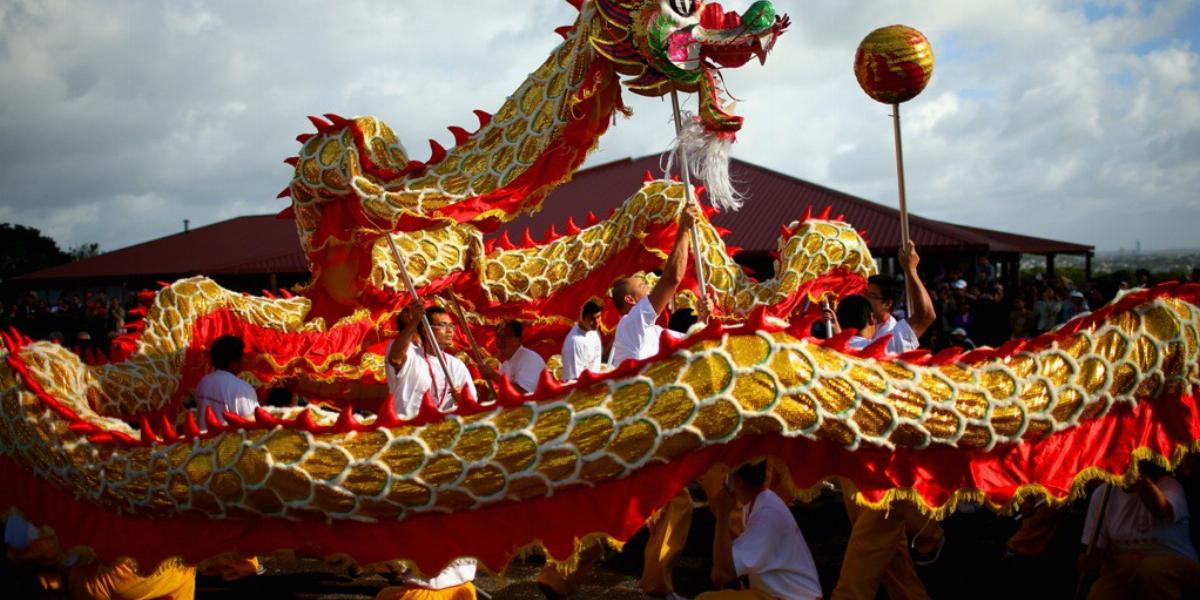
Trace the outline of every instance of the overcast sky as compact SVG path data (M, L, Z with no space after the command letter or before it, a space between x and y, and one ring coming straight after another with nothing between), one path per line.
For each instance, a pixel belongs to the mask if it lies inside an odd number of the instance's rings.
M296 152L295 134L310 130L308 114L375 115L389 123L418 159L425 159L430 136L452 145L446 125L476 126L471 109L494 111L560 40L552 28L573 22L575 11L561 0L249 2L0 1L0 220L38 227L65 246L94 241L109 250L176 232L186 217L196 226L240 215L276 212L286 205L274 195L288 183L290 169L280 161ZM1098 0L1090 2L1040 0L780 0L777 5L794 23L767 61L725 73L746 124L734 149L739 158L883 203L896 203L889 109L862 94L851 71L854 50L866 32L896 22L919 28L931 39L938 62L925 93L903 107L910 210L927 217L1097 245L1098 249L1200 247L1200 85L1198 81L1199 0ZM636 113L609 131L588 164L659 152L670 142L669 103L624 94ZM734 0L724 7L741 11L750 3Z

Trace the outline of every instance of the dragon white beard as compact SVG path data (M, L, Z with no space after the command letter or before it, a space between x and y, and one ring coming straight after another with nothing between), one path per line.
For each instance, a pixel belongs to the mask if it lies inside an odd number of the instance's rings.
M712 204L723 211L736 211L742 206L745 196L735 189L729 173L731 147L734 140L731 136L720 136L708 131L700 120L685 111L682 115L683 128L671 144L667 156L666 172L673 172L677 155L681 148L685 151L687 159L687 167L693 177L705 186Z

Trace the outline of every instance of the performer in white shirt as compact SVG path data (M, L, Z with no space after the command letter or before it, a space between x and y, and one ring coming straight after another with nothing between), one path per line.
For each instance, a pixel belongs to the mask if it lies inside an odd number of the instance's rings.
M242 417L249 418L253 416L255 408L259 406L258 398L254 388L236 375L243 367L244 342L238 336L226 335L216 339L210 349L210 358L214 371L205 376L197 385L194 392L197 408L197 422L201 432L207 431L206 411L210 407L219 422L225 423L224 413L228 411Z
M709 505L716 518L713 551L713 581L720 587L741 576L747 576L750 584L750 590L726 590L701 594L696 600L759 600L765 597L774 599L807 600L819 599L822 594L815 563L802 533L789 509L777 495L766 487L767 461L744 465L731 475L733 495L725 488L709 498ZM730 516L735 499L742 503L744 531L736 540L731 540Z
M447 412L455 409L463 393L469 393L473 399L478 397L469 369L462 361L448 352L454 342L455 325L447 312L440 307L435 306L425 309L418 300L404 309L397 318L398 336L388 346L385 360L388 386L398 416L408 419L415 417L427 392L441 411ZM427 315L437 342L443 353L451 378L448 383L439 360L422 330L422 314Z
M629 359L642 359L655 355L659 350L659 339L665 329L657 324L658 317L668 305L682 280L688 266L691 232L694 224L701 214L698 204L692 200L680 216L675 242L662 270L662 275L651 289L644 279L637 277L627 277L617 281L611 289L611 296L616 309L622 316L616 328L610 364L614 367Z
M629 359L644 359L659 352L659 338L665 329L656 323L658 317L667 306L680 284L688 266L691 231L701 212L699 205L693 200L687 205L679 219L675 241L662 270L662 274L652 290L643 278L627 277L616 282L611 289L611 298L617 310L622 316L616 328L610 363L614 368ZM646 594L661 596L673 596L672 572L674 563L682 551L690 525L693 500L685 487L649 520L650 536L645 550L643 573L639 585Z
M602 344L598 329L602 307L594 301L589 301L583 306L579 320L572 328L564 340L561 352L563 381L574 381L586 370L595 372L601 370Z
M499 357L502 361L499 371L484 365L480 366L481 374L497 382L503 374L527 395L536 390L542 372L546 370L546 362L539 354L523 345L523 325L518 321L512 320L500 325L496 331L496 343Z
M1103 551L1091 558L1103 560L1099 577L1092 587L1087 598L1200 598L1200 560L1190 537L1188 504L1182 485L1159 467L1146 461L1140 465L1141 477L1127 490L1113 488L1107 497L1107 504L1096 540L1096 548ZM1080 541L1087 546L1091 541L1105 497L1105 486L1100 486L1093 492Z
M869 278L865 296L871 301L877 323L872 341L889 334L893 336L888 344L888 352L898 354L916 349L920 346L919 338L936 320L936 313L932 300L918 274L919 257L913 242L909 241L908 245L899 253L898 261L904 274L907 293L913 305L906 308L908 315L905 319L897 320L892 314L906 290L893 278L885 275L876 275Z
M906 248L899 256L899 262L905 273L906 284L914 305L909 318L898 320L891 314L904 293L899 283L894 278L884 275L876 275L869 278L866 294L842 297L836 312L830 308L822 310L824 319L832 324L834 335L845 328L856 328L859 333L848 342L849 349L860 349L887 335L892 335L886 349L888 354L899 354L917 349L920 345L919 338L936 319L936 312L931 299L917 272L919 257L911 240ZM847 309L850 324L843 322L842 304L855 297L865 299L870 302L871 316L865 324L858 317L861 309L859 300L852 301L853 307Z

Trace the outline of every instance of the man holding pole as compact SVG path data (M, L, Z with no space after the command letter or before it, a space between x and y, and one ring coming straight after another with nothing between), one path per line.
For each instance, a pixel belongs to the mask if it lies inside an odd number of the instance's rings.
M448 348L453 344L455 326L449 314L440 307L423 308L419 298L403 310L397 318L398 336L388 347L386 353L387 382L398 417L410 419L418 415L425 393L429 393L435 405L443 412L454 410L465 392L477 398L474 384L467 366L457 357L438 350ZM423 317L427 317L434 339L430 339L422 327Z
M689 200L679 220L676 238L662 271L662 275L652 289L642 278L629 277L616 281L611 290L611 297L616 308L622 316L616 327L611 362L614 367L629 359L645 359L658 353L660 336L666 330L657 324L657 320L674 295L687 269L693 227L702 212L695 200ZM672 568L686 541L692 513L692 498L685 487L662 509L649 519L650 537L644 554L645 562L640 585L645 592L652 595L667 596L673 595Z

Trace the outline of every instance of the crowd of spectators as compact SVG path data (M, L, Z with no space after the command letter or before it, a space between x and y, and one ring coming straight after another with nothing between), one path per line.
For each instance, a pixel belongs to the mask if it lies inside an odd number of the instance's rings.
M32 338L54 341L67 347L107 351L110 346L110 340L124 332L127 312L133 306L124 304L116 297L109 298L104 291L82 295L65 293L60 295L56 302L49 302L46 297L30 291L17 302L9 304L0 301L0 328L16 327L20 332Z
M1107 304L1121 291L1146 287L1156 283L1146 269L1138 269L1130 280L1119 280L1107 285L1103 282L1092 280L1080 284L1067 277L1045 277L1040 274L1022 278L1020 286L1014 290L1007 289L997 276L997 271L985 255L974 263L949 266L930 279L927 285L938 316L938 322L930 328L922 345L935 351L952 346L961 346L969 350L979 346L997 347L1014 338L1028 338L1048 331L1075 317ZM1200 268L1191 270L1189 281L1200 281Z

